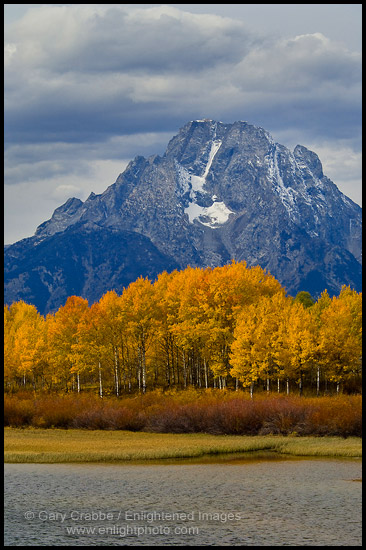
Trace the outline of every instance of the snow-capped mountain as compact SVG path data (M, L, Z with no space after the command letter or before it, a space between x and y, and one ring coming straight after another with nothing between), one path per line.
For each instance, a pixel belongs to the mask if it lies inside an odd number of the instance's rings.
M7 303L22 298L34 303L42 313L58 308L69 294L79 294L94 302L106 291L113 288L118 291L140 275L154 278L160 271L191 266L218 266L233 259L246 260L249 265L260 265L268 270L294 295L300 290L307 290L315 296L326 288L331 293L338 293L343 284L349 284L359 291L361 287L361 208L340 192L334 183L323 174L321 162L315 153L298 144L292 152L274 141L266 130L241 121L230 124L209 120L196 120L186 124L170 142L164 156L136 157L114 183L99 195L91 194L85 202L73 197L55 211L52 218L39 226L34 236L9 246L5 253L5 299Z

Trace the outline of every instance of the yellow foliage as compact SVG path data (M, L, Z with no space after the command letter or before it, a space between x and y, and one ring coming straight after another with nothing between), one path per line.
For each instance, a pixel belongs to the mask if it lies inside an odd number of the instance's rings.
M40 316L35 307L20 301L4 308L4 365L6 385L25 382L40 383L44 387L71 390L76 379L97 388L102 392L102 386L118 394L120 388L129 391L157 387L187 387L191 385L201 388L215 385L218 378L220 388L226 387L225 380L235 378L247 387L259 381L289 380L302 386L304 380L314 380L314 372L321 372L324 379L340 383L360 375L362 320L362 295L344 286L338 297L330 298L326 290L312 307L304 307L302 299L287 297L285 290L274 277L258 266L248 268L245 262L232 262L228 265L207 269L190 267L180 271L162 272L155 282L141 277L124 289L120 295L113 291L106 292L98 302L90 306L82 297L71 296L57 312L46 317Z

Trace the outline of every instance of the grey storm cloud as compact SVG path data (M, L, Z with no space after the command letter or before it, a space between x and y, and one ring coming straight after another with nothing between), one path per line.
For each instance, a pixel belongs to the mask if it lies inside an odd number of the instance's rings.
M93 5L77 6L45 6L31 11L12 28L12 37L8 36L5 51L5 114L6 138L13 142L62 139L74 141L99 139L118 132L127 134L142 131L171 130L185 122L187 117L227 118L241 110L243 119L249 114L268 110L268 103L278 107L278 127L284 119L280 108L299 109L295 124L303 117L305 126L309 124L308 111L325 109L322 124L314 127L319 132L326 132L326 118L332 115L329 96L338 112L338 104L345 104L348 111L360 113L359 93L351 94L354 87L358 93L360 85L360 57L319 34L298 36L291 40L278 40L253 35L242 22L213 15L190 14L169 6L161 6L148 9L124 11L123 5L102 10Z
M11 39L5 46L5 121L7 138L12 141L49 140L61 135L62 139L82 140L95 138L95 129L99 135L119 131L123 133L139 132L143 128L152 130L165 125L171 128L178 119L173 113L177 96L184 104L197 103L193 96L200 95L202 74L223 65L236 63L248 52L253 41L240 23L216 16L191 15L172 8L155 8L124 13L123 9L112 8L99 13L84 7L44 7L31 11L13 28ZM201 93L208 93L204 87Z
M242 24L212 16L192 16L171 8L164 13L161 9L144 10L131 15L113 7L102 14L89 19L84 36L85 40L80 45L77 58L72 54L64 59L66 65L88 71L128 71L153 73L157 71L179 71L186 72L203 70L208 66L212 67L224 62L235 62L248 52L252 41L247 31L243 32Z
M5 150L4 157L5 165L4 174L7 185L15 185L20 182L33 182L41 179L52 178L56 176L64 176L67 182L67 177L72 175L88 177L93 171L92 164L96 159L105 158L117 161L134 157L137 149L141 155L148 156L155 153L163 153L167 143L171 137L171 133L157 132L145 132L131 135L110 137L102 146L100 142L91 143L87 142L74 143L60 142L48 142L33 144L12 145Z
M79 196L84 199L92 191L101 192L116 179L131 158L137 155L163 154L168 141L188 120L208 118L230 123L242 119L266 129L278 140L290 147L300 143L323 151L335 176L341 172L345 189L349 180L357 201L360 194L361 93L361 54L350 50L342 43L319 32L292 34L290 21L286 35L255 30L242 19L209 13L191 13L182 5L158 5L92 4L46 5L38 4L25 9L23 14L5 25L4 72L5 185L7 196L7 228L16 225L13 213L22 209L22 224L28 216L28 228L13 228L9 241L26 236L58 206L60 200L79 189ZM287 6L276 10L277 21L281 13L286 18ZM323 8L333 14L332 6ZM29 209L29 197L35 207ZM249 9L251 5L242 5L242 10ZM218 5L222 14L225 5ZM214 11L214 4L206 9Z
M32 63L35 57L41 61L43 67L56 72L111 72L131 71L136 72L175 71L196 71L228 61L232 62L239 61L249 50L254 38L240 22L212 15L199 15L189 14L168 6L159 7L143 10L124 11L123 7L102 9L95 5L82 6L43 7L29 13L17 27L25 50L18 52L19 58Z

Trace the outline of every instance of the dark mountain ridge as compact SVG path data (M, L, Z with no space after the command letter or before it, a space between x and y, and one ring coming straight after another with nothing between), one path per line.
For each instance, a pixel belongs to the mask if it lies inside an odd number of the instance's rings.
M164 156L136 157L118 177L116 182L99 195L91 193L85 202L73 197L54 211L53 216L38 227L34 236L15 243L5 250L5 303L21 298L35 304L42 313L55 310L63 304L69 294L78 294L93 302L112 287L119 292L140 275L155 278L159 272L192 265L201 267L223 265L233 259L247 261L248 265L259 265L271 272L292 295L305 289L315 297L327 288L330 294L338 293L343 283L361 291L361 208L338 190L335 184L323 174L322 166L317 154L298 144L293 152L275 142L267 131L242 121L229 124L208 120L188 122L169 143Z

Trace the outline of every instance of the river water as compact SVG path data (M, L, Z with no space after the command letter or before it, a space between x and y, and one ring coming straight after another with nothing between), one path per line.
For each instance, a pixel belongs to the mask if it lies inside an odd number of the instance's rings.
M147 464L97 464L5 464L5 546L302 546L361 546L361 461L356 459L280 459L269 456L260 457L248 459L238 458L206 463L184 462Z

